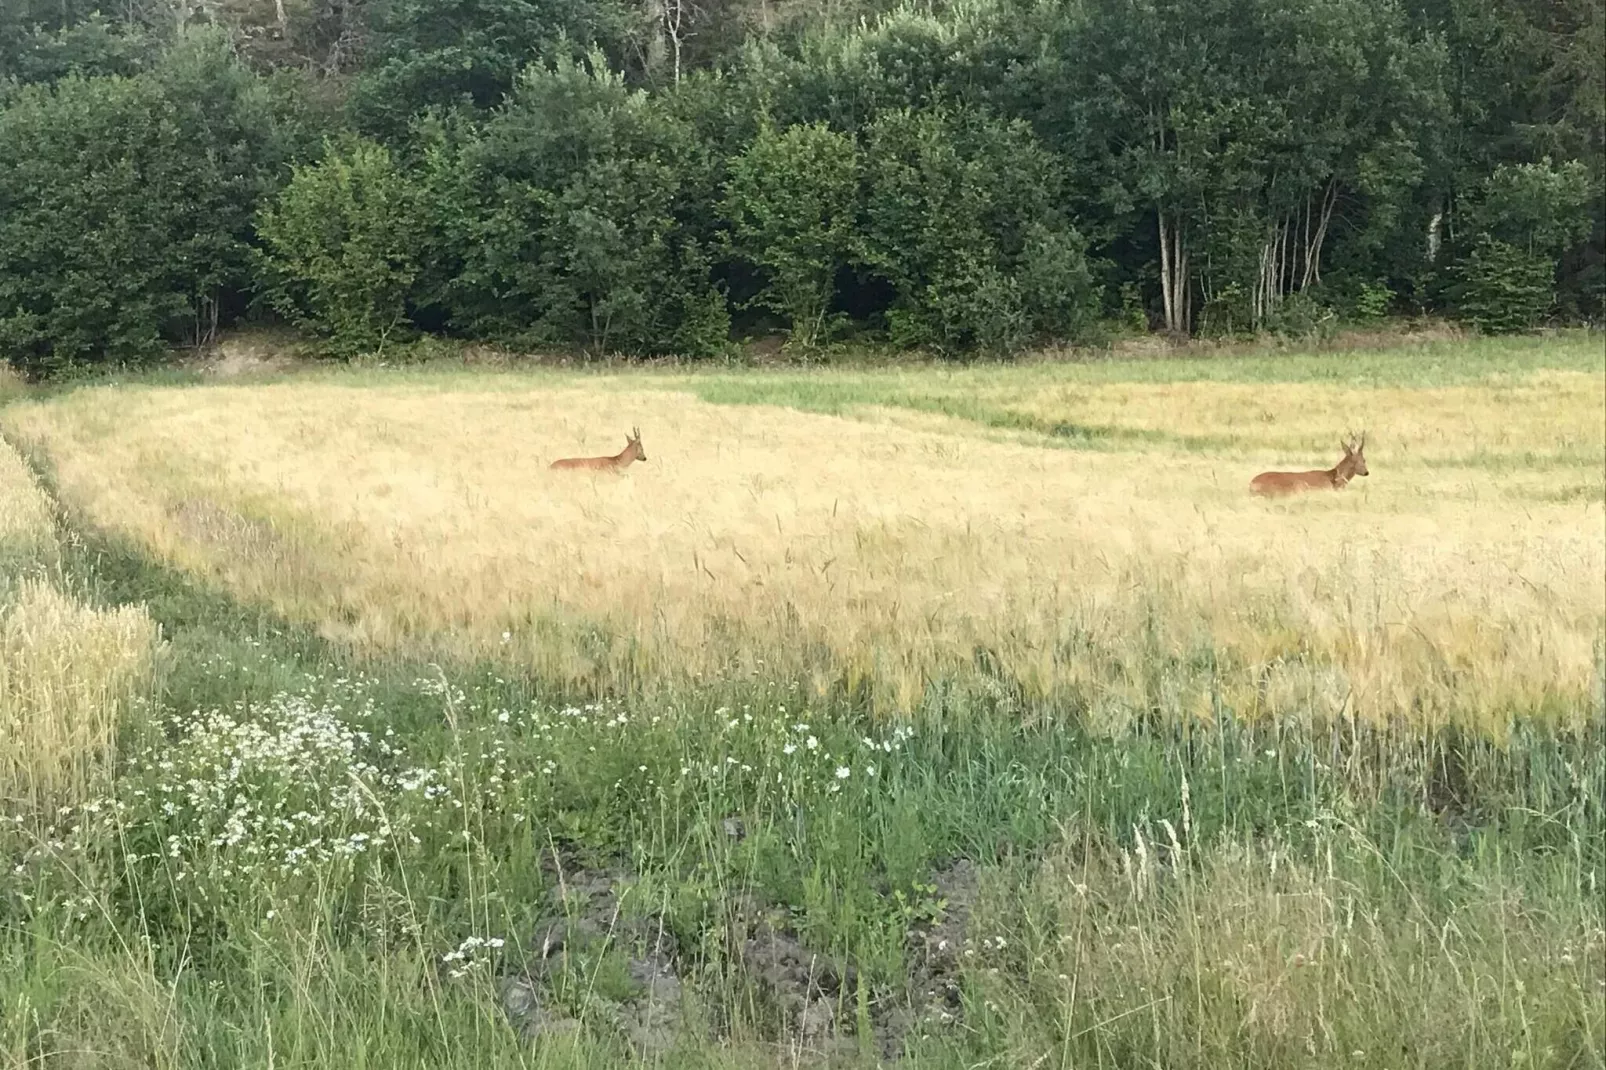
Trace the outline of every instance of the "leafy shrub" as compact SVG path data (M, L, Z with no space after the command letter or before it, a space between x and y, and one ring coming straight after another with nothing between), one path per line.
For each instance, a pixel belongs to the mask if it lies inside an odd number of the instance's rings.
M1543 321L1554 305L1554 260L1542 254L1527 251L1485 235L1456 267L1452 296L1461 317L1488 333L1510 333L1530 329Z
M758 302L790 320L792 341L807 347L823 339L836 274L853 256L857 208L857 155L853 140L820 124L794 126L781 131L766 125L754 141L733 163L723 208L730 221L737 253L763 271L766 279Z
M251 216L276 179L280 150L262 89L216 37L203 36L180 43L157 68L136 77L66 78L53 87L29 86L14 91L0 110L0 351L27 374L42 375L79 362L145 362L160 356L171 342L205 340L225 316L240 309L249 283Z
M1033 334L1043 340L1078 340L1087 336L1093 327L1102 301L1101 286L1095 282L1082 236L1062 220L1050 215L1048 221L1029 224L1021 254L1015 265L1015 276L1019 284Z
M1297 291L1286 295L1274 305L1263 321L1264 328L1275 334L1296 338L1324 337L1330 335L1337 325L1337 318L1332 308L1325 304L1312 293Z
M863 253L871 268L890 283L897 296L888 317L895 342L925 345L948 351L974 349L1010 351L1036 340L1077 338L1094 323L1100 295L1088 265L1082 238L1057 209L1059 174L1051 156L1039 146L1026 127L974 114L956 118L945 112L898 111L882 116L868 129L865 153L866 218Z
M98 10L76 24L52 25L67 20L41 19L45 11L29 12L27 1L0 5L0 82L10 78L22 83L49 84L71 74L86 76L109 74L134 75L150 65L158 50L158 41L122 21L110 21Z
M1149 317L1140 288L1134 281L1121 282L1119 289L1119 312L1117 319L1121 329L1140 334L1146 332L1149 327Z
M1591 194L1587 169L1580 161L1570 161L1558 167L1547 157L1535 164L1501 165L1480 185L1463 210L1463 231L1474 236L1464 255L1451 265L1449 296L1460 317L1491 333L1506 333L1529 329L1539 324L1556 306L1555 273L1558 258L1568 248L1588 236L1592 225L1588 207Z
M349 354L382 349L397 331L407 326L408 299L419 270L414 253L418 245L414 190L385 147L359 139L344 150L331 149L319 164L297 168L290 183L261 215L257 228L267 248L258 259L264 294L273 307L296 324L326 337L337 353Z
M1350 302L1349 313L1355 319L1366 322L1379 321L1385 317L1393 303L1395 294L1384 279L1373 282L1360 281L1357 291Z
M1466 210L1465 230L1535 253L1555 257L1571 245L1587 237L1591 228L1589 175L1584 163L1575 159L1556 167L1548 156L1536 164L1500 165L1482 184Z
M477 133L471 132L433 152L427 181L444 257L456 264L441 296L453 324L472 333L533 344L579 344L594 351L710 353L727 343L728 321L723 298L712 284L709 252L693 224L700 157L692 129L642 93L632 91L594 55L588 68L566 60L524 72L514 99Z

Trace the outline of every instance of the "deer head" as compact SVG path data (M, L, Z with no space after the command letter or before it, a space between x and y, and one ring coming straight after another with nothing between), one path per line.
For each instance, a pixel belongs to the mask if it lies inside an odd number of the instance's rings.
M629 459L645 462L647 458L641 440L639 428L633 427L631 433L627 435L627 445L626 449Z
M1348 476L1352 478L1358 476L1364 477L1369 474L1364 456L1365 434L1364 431L1357 437L1353 436L1347 441L1341 443L1345 455L1340 467L1347 470Z

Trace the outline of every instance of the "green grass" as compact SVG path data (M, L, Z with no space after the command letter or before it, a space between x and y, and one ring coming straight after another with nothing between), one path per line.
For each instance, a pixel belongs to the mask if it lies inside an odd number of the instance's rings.
M709 403L777 406L828 415L849 416L868 407L885 407L956 418L989 428L1044 436L1050 444L1076 449L1170 448L1210 454L1243 445L1245 437L1235 433L1185 434L1107 423L1080 423L1013 410L1009 404L1041 390L1194 383L1335 386L1361 390L1377 390L1514 385L1543 372L1606 373L1606 340L1596 331L1568 331L1554 338L1461 338L1338 352L1262 350L1241 354L1155 357L1085 354L1078 359L1024 364L839 363L812 368L778 367L729 370L716 365L643 371L611 381L616 387L680 387ZM391 387L411 381L421 390L447 390L471 379L475 389L525 389L532 379L583 377L588 369L493 368L434 361L400 368L302 370L293 374L332 375L356 390L366 381ZM204 381L194 375L165 374L148 382L167 387ZM609 363L591 369L611 377L619 370Z
M1240 447L1246 439L1232 433L1182 434L1110 423L1083 424L1013 410L1008 404L1042 389L1157 384L1235 384L1332 385L1367 390L1516 385L1541 372L1606 373L1606 339L1597 331L1572 330L1551 338L1461 338L1341 351L1270 349L1239 354L1154 357L1084 354L1073 360L1021 364L861 363L850 360L826 366L728 369L717 365L647 369L611 382L616 386L680 387L713 404L768 405L843 417L873 406L951 417L994 429L1044 435L1049 444L1078 449L1123 449L1146 446L1210 453ZM437 359L398 367L300 366L294 371L247 377L240 389L289 377L331 377L357 391L367 382L392 388L410 382L423 390L450 390L470 379L475 389L525 389L533 378L571 379L590 371L613 378L619 369L611 363L564 368L467 366L452 360ZM46 394L109 382L167 389L209 382L196 370L157 369L83 378L42 388ZM1537 465L1577 463L1573 455L1533 459ZM1463 463L1479 468L1483 463L1475 458ZM13 395L0 391L0 404Z
M1197 383L1250 383L1331 384L1367 388L1441 387L1496 383L1542 371L1606 371L1606 340L1597 332L1576 331L1553 338L1466 338L1334 353L1317 350L1255 352L1250 354L1148 357L1116 355L1022 364L992 362L946 366L910 365L862 368L831 366L802 370L780 367L730 373L711 369L698 375L719 383L732 401L737 397L759 403L784 403L818 411L840 411L837 405L881 403L889 387L930 384L935 379L954 391L998 385Z
M733 401L787 404L814 411L836 412L841 404L881 403L888 390L913 388L922 393L934 382L956 391L993 384L1254 383L1319 384L1391 388L1498 384L1543 371L1606 372L1606 337L1598 330L1574 329L1543 337L1404 338L1353 348L1258 346L1242 351L1168 351L1156 356L1092 350L1075 352L1065 358L1023 362L949 362L919 359L880 360L849 357L818 365L781 364L734 368L725 363L622 364L610 361L567 363L562 365L465 363L454 355L392 366L309 361L289 369L246 374L241 386L309 376L331 376L355 385L365 381L392 387L411 379L428 388L472 378L478 387L499 380L517 389L532 375L568 378L578 374L612 377L625 370L644 380L680 379L716 385ZM0 403L24 396L47 396L106 384L177 387L215 382L195 367L92 371L25 389L11 378L0 382Z
M1121 384L1236 384L1337 385L1351 389L1374 390L1491 385L1519 382L1540 372L1606 372L1606 344L1598 335L1580 333L1559 341L1478 339L1348 353L1268 353L1189 360L1117 358L1070 363L966 367L933 373L930 369L776 371L755 375L708 374L690 377L686 384L699 398L710 403L772 405L832 415L851 415L859 408L882 406L942 415L1001 430L1028 432L1045 436L1051 444L1081 449L1175 448L1197 453L1219 452L1243 445L1245 437L1234 433L1182 434L1110 423L1084 424L1014 410L1008 404L1043 389L1111 386Z

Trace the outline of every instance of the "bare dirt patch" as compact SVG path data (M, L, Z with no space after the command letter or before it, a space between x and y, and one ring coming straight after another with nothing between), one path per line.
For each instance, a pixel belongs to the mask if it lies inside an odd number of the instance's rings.
M303 344L293 336L280 332L243 332L221 338L215 345L203 351L186 363L206 378L222 380L248 379L285 373L305 364L308 360Z
M547 920L538 925L523 950L523 961L500 979L498 987L504 1012L521 1035L533 1042L573 1034L587 1028L615 1033L642 1059L650 1060L672 1049L683 1020L685 988L680 977L673 939L659 916L627 915L621 903L634 879L622 869L587 870L550 864L547 870L558 879L549 899Z
M622 867L587 868L556 864L549 856L545 868L555 881L544 920L536 926L496 985L503 1011L520 1034L534 1044L585 1032L615 1035L641 1059L652 1060L670 1052L688 1031L717 1039L729 1035L732 1023L700 1020L698 1009L718 1003L711 993L697 991L707 964L683 950L660 914L632 912L625 902L638 878ZM807 943L794 927L786 909L745 896L722 905L724 954L749 996L757 1028L793 1066L829 1066L856 1060L869 1048L886 1064L902 1061L909 1039L957 1027L963 1013L959 981L969 919L978 895L978 870L972 862L960 859L936 872L932 881L941 910L909 932L909 976L894 986L864 984L859 972ZM865 988L864 1014L860 1010L860 987Z

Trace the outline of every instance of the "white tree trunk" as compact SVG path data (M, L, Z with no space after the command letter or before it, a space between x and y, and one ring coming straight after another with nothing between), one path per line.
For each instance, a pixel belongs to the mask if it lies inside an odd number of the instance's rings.
M692 35L688 30L688 22L695 18L698 10L695 0L657 0L656 7L657 18L670 47L674 83L678 84L681 79L683 46Z
M1315 234L1309 239L1305 251L1304 273L1300 288L1305 289L1314 284L1320 282L1320 264L1321 252L1337 200L1338 190L1337 178L1329 179L1327 187L1322 196L1322 204Z
M1257 326L1285 298L1319 283L1321 255L1338 197L1338 182L1331 178L1319 196L1319 205L1308 196L1303 207L1273 225L1266 237L1260 252L1260 267L1251 300L1251 312Z
M1168 330L1175 330L1175 302L1172 285L1171 261L1165 213L1163 207L1157 209L1158 232L1160 248L1163 309L1165 323Z
M1180 214L1168 219L1168 214L1162 207L1157 209L1161 257L1162 291L1166 329L1174 332L1191 333L1191 299L1188 270L1188 257L1185 246Z

